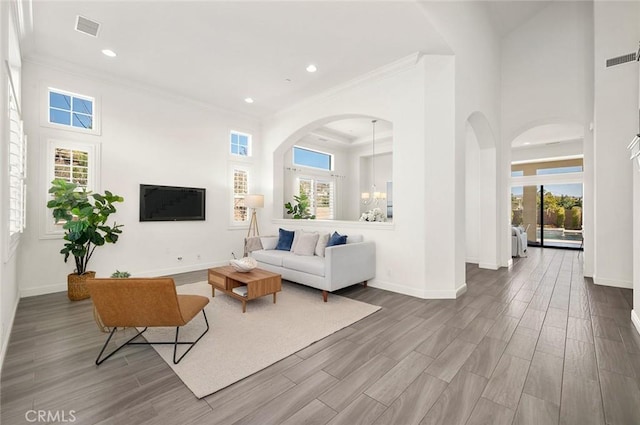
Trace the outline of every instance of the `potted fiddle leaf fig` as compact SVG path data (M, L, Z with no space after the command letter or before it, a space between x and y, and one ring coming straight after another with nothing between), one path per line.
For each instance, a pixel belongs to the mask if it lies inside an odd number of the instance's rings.
M107 191L103 194L94 193L81 188L75 183L60 179L54 179L48 192L54 197L46 204L51 210L56 223L63 223L65 246L60 252L64 257L65 263L71 255L75 262L75 272L68 275L68 296L70 300L78 300L88 298L89 293L85 283L86 279L95 277L95 272L87 270L88 264L96 248L107 243L117 243L122 225L115 224L111 225L107 224L108 217L117 211L113 203L125 201L122 197Z

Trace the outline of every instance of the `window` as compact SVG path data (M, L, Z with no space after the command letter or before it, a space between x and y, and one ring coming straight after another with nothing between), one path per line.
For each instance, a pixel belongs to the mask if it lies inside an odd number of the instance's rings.
M298 193L302 193L306 194L310 201L310 213L316 216L317 219L334 219L334 188L335 186L333 181L311 178L298 178Z
M87 189L88 184L89 166L89 153L85 148L84 150L61 147L55 147L54 152L54 179L61 179L78 184L79 187Z
M568 173L583 172L583 166L564 166L566 167L545 168L541 168L536 170L536 174L538 175L561 174Z
M293 164L313 168L325 170L329 171L333 169L333 155L326 153L308 149L297 146L293 146Z
M23 132L23 125L21 120L17 103L11 82L9 82L9 100L10 130L8 164L9 172L9 233L12 240L18 236L24 230L25 226L26 180L26 137Z
M53 140L49 140L46 152L47 171L44 184L47 191L53 179L63 179L67 181L76 183L80 188L92 191L100 191L98 181L100 157L99 144ZM63 232L62 223L56 224L49 209L45 208L44 220L41 237L56 237ZM44 204L49 200L51 195L47 192Z
M241 156L247 157L251 156L251 135L238 132L232 131L230 135L230 148L231 154Z
M245 197L248 193L248 173L245 169L234 168L233 173L233 223L244 223L248 221L247 208L245 205Z
M512 177L520 177L524 176L524 171L522 170L515 170L517 171L512 171L511 174Z
M94 99L90 97L74 94L51 88L49 90L49 108L48 106L49 123L81 129L90 130L94 130Z

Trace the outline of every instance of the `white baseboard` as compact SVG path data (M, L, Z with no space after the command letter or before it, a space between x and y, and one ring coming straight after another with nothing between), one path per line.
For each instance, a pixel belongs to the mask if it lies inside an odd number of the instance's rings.
M369 282L369 286L380 289L424 299L454 299L466 291L467 288L465 284L456 290L426 290L418 288L409 287L379 280L378 279Z
M14 322L17 311L18 305L21 297L17 297L13 306L13 310L11 315L11 319L6 328L3 336L3 340L1 341L0 358L0 370L2 370L7 349L13 327Z
M177 267L163 269L159 269L151 271L135 271L131 272L132 276L137 277L150 277L163 276L201 270L220 266L227 265L229 261L219 261L217 262L213 262L194 264ZM26 289L20 289L20 298L29 297L67 291L67 282L63 283L59 283L36 286L32 286Z
M475 257L467 257L465 260L466 263L474 264L478 264L479 262L479 258Z
M51 284L32 287L25 289L20 289L20 297L23 298L54 293L67 291L67 283L59 283L55 284Z
M509 258L509 259L504 267L510 268L513 267L514 263L513 258Z
M638 316L635 309L631 311L631 319L633 324L634 324L636 330L640 335L640 317L638 317Z
M596 285L613 287L629 289L633 289L633 282L631 281L619 280L613 279L601 278L593 275L593 280Z
M497 270L501 267L497 264L493 263L480 263L479 266L479 268L492 270Z
M230 264L228 260L220 261L194 264L177 267L168 268L164 269L159 269L148 271L139 271L131 272L132 276L139 277L150 277L163 276L175 274L184 273L222 266Z

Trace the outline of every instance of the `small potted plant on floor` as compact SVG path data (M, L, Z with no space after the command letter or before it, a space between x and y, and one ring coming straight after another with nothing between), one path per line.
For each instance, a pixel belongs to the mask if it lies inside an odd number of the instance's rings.
M103 194L94 193L78 187L76 183L66 181L62 179L54 179L48 192L54 197L46 204L51 210L56 223L61 224L65 232L63 238L66 242L60 253L64 255L64 261L67 262L69 256L73 256L76 265L74 273L68 275L68 296L70 300L78 300L89 298L89 293L85 283L86 279L94 277L96 273L87 270L88 263L97 247L102 246L106 243L116 243L121 233L121 225L114 223L108 226L107 221L110 215L116 212L114 203L123 202L123 198L108 191Z
M112 330L106 326L105 326L97 310L94 305L93 311L94 319L96 322L100 331L105 332L109 332ZM130 273L126 271L121 271L117 270L109 276L112 278L122 279L131 277Z

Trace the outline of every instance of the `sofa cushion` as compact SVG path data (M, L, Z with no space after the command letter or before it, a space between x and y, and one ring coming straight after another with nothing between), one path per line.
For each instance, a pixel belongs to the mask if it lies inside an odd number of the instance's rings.
M293 249L294 254L298 255L307 256L313 256L315 252L315 248L319 237L319 234L315 232L309 233L303 232L298 238L296 246Z
M257 251L252 251L251 256L260 262L276 266L283 267L283 259L290 256L294 256L294 254L288 251L274 250L261 250Z
M328 233L324 234L319 235L318 241L315 248L315 255L322 257L326 256L325 255L325 249L331 235Z
M288 231L284 229L280 228L279 231L279 237L277 245L276 250L290 251L293 241L294 235L294 231Z
M266 250L272 250L276 248L279 238L275 236L268 236L264 237L260 237L262 248Z
M300 256L292 255L282 257L282 263L283 267L294 270L319 276L325 276L325 259L317 256Z
M345 235L341 235L337 232L334 232L330 238L328 242L327 247L346 244L347 242L347 236Z

